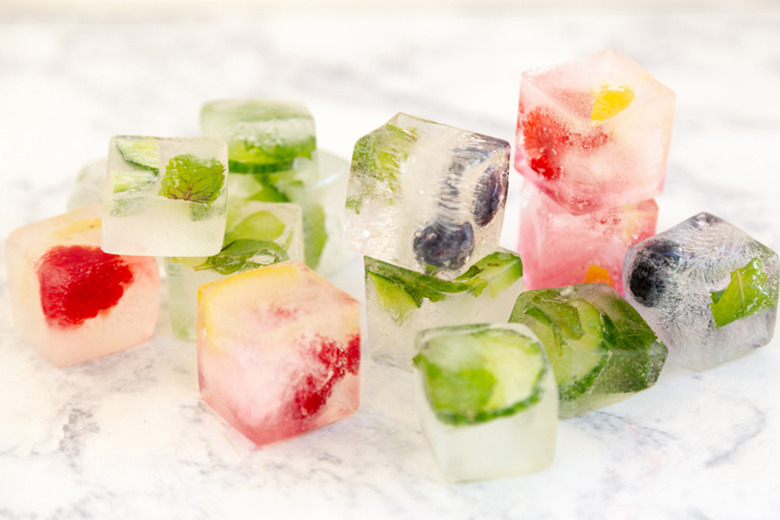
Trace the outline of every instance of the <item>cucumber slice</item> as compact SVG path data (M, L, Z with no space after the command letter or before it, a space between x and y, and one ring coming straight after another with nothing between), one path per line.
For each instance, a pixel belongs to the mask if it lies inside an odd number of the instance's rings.
M527 325L540 339L545 347L559 387L559 396L561 401L573 401L591 389L599 375L603 372L609 358L609 351L605 345L600 311L592 304L584 300L567 298L555 289L528 291L518 297L509 321Z
M110 177L111 189L113 193L119 193L139 190L151 184L155 181L157 174L153 172L145 170L135 170L133 171L115 171L111 172Z
M304 251L306 265L315 270L319 264L320 259L328 238L328 233L326 229L325 214L323 207L319 204L314 203L302 205L303 215Z
M150 171L156 174L159 173L160 159L160 153L158 139L147 137L115 137L114 143L121 156L127 163Z
M420 372L428 401L437 418L444 423L455 425L480 423L521 412L539 401L544 393L541 384L548 369L548 363L542 347L537 340L511 325L492 325L481 324L437 328L424 331L417 336L418 353L414 359L414 364Z
M376 295L378 303L382 308L386 309L396 323L403 323L415 309L419 308L419 304L401 286L390 280L378 274L366 271L366 284L372 286Z

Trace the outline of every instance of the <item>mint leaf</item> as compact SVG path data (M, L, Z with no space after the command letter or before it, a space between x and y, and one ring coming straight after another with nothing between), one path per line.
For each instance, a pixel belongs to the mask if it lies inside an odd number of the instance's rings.
M288 256L285 250L273 242L247 239L239 239L228 244L216 255L207 258L205 262L194 269L197 270L212 269L221 274L226 275L287 260Z
M280 237L284 232L286 227L284 222L270 212L266 211L259 211L249 215L229 228L225 235L224 242L226 244L242 239L246 239L271 242Z
M386 189L382 193L395 193L400 187L399 175L402 162L406 159L411 148L418 138L414 130L407 130L391 124L387 125L359 139L354 148L352 160L353 168L372 177L377 181L385 185Z
M212 203L217 199L223 186L225 178L225 168L223 164L214 158L202 159L190 154L181 154L172 158L165 167L165 174L162 180L159 195L171 199L185 200L200 203Z
M777 303L777 293L768 286L767 275L763 270L763 266L759 257L755 257L743 267L737 269L730 273L730 281L727 287L723 290L711 292L711 301L710 306L713 316L714 323L716 328L724 326L739 319L749 316L761 310L770 308Z

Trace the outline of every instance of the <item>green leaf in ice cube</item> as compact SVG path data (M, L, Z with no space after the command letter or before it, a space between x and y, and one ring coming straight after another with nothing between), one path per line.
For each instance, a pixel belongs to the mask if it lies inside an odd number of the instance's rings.
M777 302L777 295L769 286L767 282L767 275L763 270L763 266L759 257L755 257L743 267L737 269L730 273L730 281L727 287L723 290L711 292L711 301L710 306L716 328L724 326L737 320L751 315L761 310L772 307Z
M328 238L325 222L325 213L322 205L314 203L302 205L303 213L303 222L305 263L312 269L316 269L319 264L322 253Z
M222 189L225 179L225 166L215 158L200 158L192 154L181 154L172 158L165 167L165 174L162 179L159 195L171 199L175 199L206 204L214 202L218 197Z
M416 132L412 129L408 130L388 123L383 127L368 134L358 140L353 151L352 168L362 174L373 177L375 181L383 185L383 189L379 189L372 195L379 196L383 194L396 192L400 187L400 181L399 177L402 163L407 158L412 146L418 139ZM352 197L348 208L359 214L361 199Z
M286 227L283 221L270 212L266 211L259 211L249 215L238 222L229 229L225 234L224 243L227 244L242 239L247 239L270 242L280 237L284 232Z
M228 244L216 255L207 258L205 262L194 269L197 270L212 269L221 274L226 275L287 260L288 256L282 247L272 242L247 239L239 239Z

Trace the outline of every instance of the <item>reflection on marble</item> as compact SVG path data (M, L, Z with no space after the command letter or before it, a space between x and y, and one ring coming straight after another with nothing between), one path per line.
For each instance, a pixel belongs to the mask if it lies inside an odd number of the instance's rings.
M560 424L557 457L552 467L535 475L461 485L445 484L421 433L411 398L411 374L364 359L362 409L349 419L292 440L258 450L199 400L194 345L173 339L164 302L155 339L128 351L64 371L49 366L21 341L11 324L4 262L0 270L0 518L227 518L231 517L406 518L692 518L776 518L780 507L780 357L779 340L735 362L698 374L667 366L655 387L620 404ZM196 135L199 104L207 99L235 96L283 97L307 103L317 121L320 146L348 157L356 139L402 111L513 141L519 75L523 69L555 63L610 46L632 57L677 92L677 112L667 186L659 201L661 230L705 209L720 216L776 249L780 248L780 183L773 181L780 167L776 150L780 135L780 13L554 16L452 11L442 15L237 18L218 21L102 22L0 20L0 180L6 202L0 206L0 238L19 226L63 211L72 180L84 162L105 154L109 137L116 134ZM362 263L356 258L330 280L362 299ZM503 241L510 248L516 244L519 176L513 177Z

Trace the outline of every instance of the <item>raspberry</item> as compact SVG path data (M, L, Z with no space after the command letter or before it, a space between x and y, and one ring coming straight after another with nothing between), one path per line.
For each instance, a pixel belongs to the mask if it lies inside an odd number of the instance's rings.
M70 328L80 326L88 319L92 318L116 305L123 295L125 289L133 280L133 272L122 257L103 252L99 247L74 245L75 246L57 246L48 250L41 258L36 267L40 288L40 296L43 313L49 325L61 328Z

